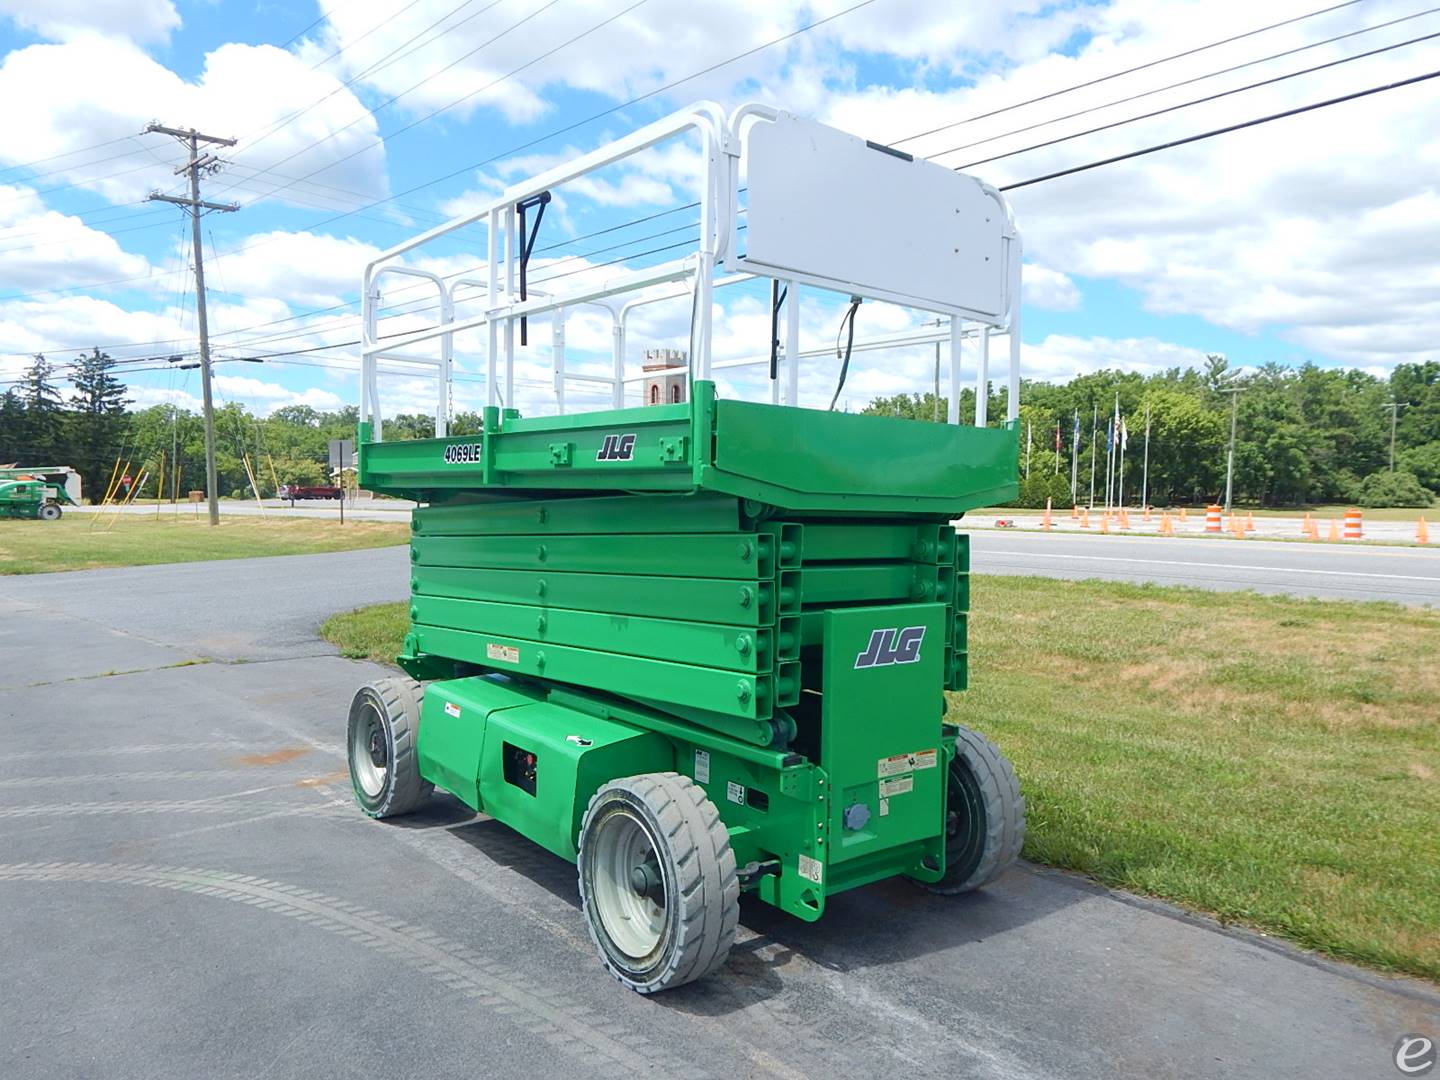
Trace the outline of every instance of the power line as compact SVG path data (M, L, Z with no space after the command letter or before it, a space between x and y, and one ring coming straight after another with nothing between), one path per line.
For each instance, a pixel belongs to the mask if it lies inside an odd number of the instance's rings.
M1440 7L1434 7L1429 9L1272 54L1142 92L1000 133L927 155L928 160L964 149L995 141L1156 95L1286 57L1436 13Z
M1362 0L1344 0L1344 2L1264 26L1163 57L1019 102L942 125L892 141L888 145L895 146L962 125L1001 114L1081 89L1097 85L1140 71L1215 48L1262 33L1352 6Z
M818 19L749 49L607 109L562 127L486 159L417 185L391 196L375 200L355 210L342 212L304 226L300 231L311 231L366 210L400 199L540 144L737 62L745 59L872 4L876 0L861 0L831 15ZM154 273L0 297L0 301L25 299L38 296L66 293L149 280ZM225 254L235 254L276 242L274 238L242 245Z
M955 167L955 171L963 171L976 166L1042 149L1144 120L1153 118L1255 89L1280 83L1295 78L1392 51L1406 46L1440 37L1440 30L1433 33L1295 71L1210 95L1052 139L1019 149L977 160Z
M1425 74L1275 113L1107 158L1002 186L999 190L1010 191L1180 146L1263 124L1426 81L1440 76L1440 69Z
M561 0L549 0L545 4L524 16L494 36L402 91L392 96L365 114L334 130L274 163L275 167L283 164L335 138L477 53L504 37L556 5ZM374 148L368 144L308 174L301 179L306 179ZM403 127L381 138L382 144L395 134L400 133L474 95L470 94ZM290 185L283 185L268 194L272 195ZM637 0L636 7L647 0Z

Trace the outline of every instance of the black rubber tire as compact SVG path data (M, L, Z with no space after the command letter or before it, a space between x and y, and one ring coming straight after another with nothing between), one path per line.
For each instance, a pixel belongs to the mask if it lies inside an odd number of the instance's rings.
M621 984L646 995L692 982L719 969L728 958L738 922L740 890L735 858L719 811L700 786L687 777L667 771L613 780L591 798L581 828L577 866L582 904L590 934L607 969ZM663 927L655 947L642 958L625 953L607 930L597 906L595 885L597 837L614 815L626 816L644 828L658 864L664 890Z
M51 521L59 520L62 516L62 512L61 508L58 504L51 502L47 502L40 507L39 514L40 520Z
M347 755L354 793L362 810L371 817L382 819L412 812L427 800L434 786L420 776L416 749L423 689L419 683L405 676L395 676L368 683L358 690L351 704L347 729ZM368 740L368 733L357 730L362 724L367 728L378 722L377 734L383 747L385 761L383 774L377 785L375 772L367 772L357 754ZM367 791L366 776L372 781Z
M952 895L974 891L996 878L1016 861L1023 845L1026 828L1025 804L1013 766L993 742L978 732L960 726L948 779L946 875L939 881L924 886L935 894Z

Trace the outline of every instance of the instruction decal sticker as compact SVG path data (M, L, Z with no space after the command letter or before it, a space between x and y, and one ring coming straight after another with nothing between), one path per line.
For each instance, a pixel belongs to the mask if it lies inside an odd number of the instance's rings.
M486 654L488 659L513 664L518 664L520 660L520 650L514 647L506 646L495 643L487 643Z
M801 853L798 857L797 871L799 876L817 885L821 885L823 881L823 864L818 860Z
M938 758L936 749L932 748L905 754L901 754L879 759L877 765L878 778L883 779L915 771L936 767Z
M707 785L710 781L710 755L708 751L697 749L694 752L694 778L699 783Z
M457 719L461 717L461 708L458 704L451 702L444 703L444 711L447 716Z

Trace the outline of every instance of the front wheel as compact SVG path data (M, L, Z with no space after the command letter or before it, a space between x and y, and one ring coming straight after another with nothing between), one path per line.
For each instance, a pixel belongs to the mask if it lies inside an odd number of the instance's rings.
M1012 765L993 742L980 733L961 726L956 743L956 753L949 766L946 825L946 872L939 881L925 884L931 892L948 895L973 891L990 882L1015 862L1022 847L1026 828L1025 803Z
M49 521L54 521L59 520L62 516L62 512L61 508L58 504L51 502L47 502L40 507L39 516L42 520Z
M385 818L415 811L433 792L433 785L420 776L416 749L423 687L408 677L392 677L365 684L355 695L349 713L347 740L347 754L352 785L357 801L366 814L376 818Z
M581 830L578 857L579 889L590 932L607 969L625 986L642 993L653 993L696 980L720 968L728 957L738 921L739 880L727 830L704 790L687 777L672 773L652 773L615 780L602 787L590 801Z

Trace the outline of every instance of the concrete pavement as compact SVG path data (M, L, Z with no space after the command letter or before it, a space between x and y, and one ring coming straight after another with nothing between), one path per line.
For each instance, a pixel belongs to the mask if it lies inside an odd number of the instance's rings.
M6 1075L24 1078L444 1076L927 1076L1004 1078L1391 1077L1393 1043L1405 1031L1440 1034L1440 996L1427 986L1373 975L1066 875L1022 866L982 893L952 901L892 881L833 898L821 923L804 924L747 901L736 952L720 977L649 1000L624 991L602 972L578 912L573 868L446 796L397 824L372 823L351 805L342 751L345 708L355 686L385 669L336 657L313 630L334 609L405 596L404 549L0 578L0 720L8 739L0 764L0 939L7 943L0 987L0 1056Z

